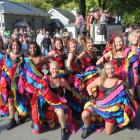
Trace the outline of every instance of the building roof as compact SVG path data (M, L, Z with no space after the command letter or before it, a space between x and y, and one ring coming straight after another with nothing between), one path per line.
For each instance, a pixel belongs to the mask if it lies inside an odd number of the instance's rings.
M45 17L50 15L46 12L40 9L34 7L28 4L24 3L19 3L6 0L0 0L0 13L10 13L14 14L27 15L28 15L40 16Z
M68 10L60 9L59 9L56 8L51 10L47 13L51 13L54 9L55 10L58 12L71 21L75 21L75 15L69 11Z

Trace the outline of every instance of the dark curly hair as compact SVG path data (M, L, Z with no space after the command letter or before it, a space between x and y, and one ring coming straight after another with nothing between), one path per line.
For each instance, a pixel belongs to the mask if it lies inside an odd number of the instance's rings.
M29 49L31 45L34 45L36 49L36 53L35 56L41 56L41 52L40 48L37 44L36 42L30 42L29 45L28 49L28 53L30 56Z

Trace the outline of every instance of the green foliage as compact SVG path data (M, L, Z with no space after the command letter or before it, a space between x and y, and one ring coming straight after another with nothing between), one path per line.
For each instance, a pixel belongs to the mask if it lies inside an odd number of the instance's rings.
M59 7L63 5L64 4L66 4L72 1L70 0L44 0L44 2L49 4L49 3L53 6L51 7L56 7L54 8L58 7L57 8Z
M73 1L69 2L65 4L64 3L61 7L62 9L66 9L70 10L79 9L79 4L77 2Z
M127 25L125 24L129 24L128 23L132 25L135 24L139 24L140 22L140 17L139 19L140 11L139 9L134 10L132 13L126 13L124 14L122 20L123 18L122 23L122 24Z
M40 8L43 9L47 10L47 11L53 8L57 8L59 7L63 9L71 9L69 10L76 9L80 9L81 12L82 10L82 14L85 11L89 11L91 7L100 7L104 9L107 9L113 14L121 15L123 20L123 24L130 23L135 23L140 22L139 16L140 14L140 0L13 0L11 1L20 2L24 2L32 4L32 5ZM86 3L86 6L83 4Z
M45 0L11 0L11 1L24 3L28 3L36 7L40 8L44 1Z

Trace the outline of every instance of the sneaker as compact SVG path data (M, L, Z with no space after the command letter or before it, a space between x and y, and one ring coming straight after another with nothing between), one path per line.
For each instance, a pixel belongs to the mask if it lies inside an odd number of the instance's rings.
M134 121L132 121L128 124L128 128L131 130L137 129L136 124Z

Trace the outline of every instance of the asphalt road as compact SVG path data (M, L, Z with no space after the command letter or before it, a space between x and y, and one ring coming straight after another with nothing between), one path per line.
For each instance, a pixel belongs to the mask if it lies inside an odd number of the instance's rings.
M7 131L6 128L8 122L8 118L0 118L0 140L61 140L60 132L60 128L58 128L55 130L47 131L41 134L36 135L32 133L31 125L31 121L27 121L27 122L18 126L11 130ZM140 111L139 111L136 118L135 122L136 122L137 129L133 130L131 130L127 128L125 128L115 133L110 136L107 136L104 131L99 133L100 132L95 132L89 136L86 140L139 140L140 138ZM70 135L69 139L67 140L81 140L81 131L80 129L77 133Z

